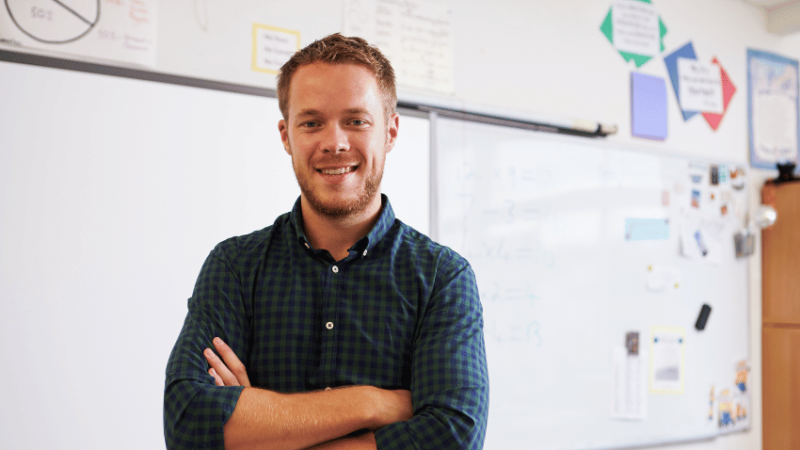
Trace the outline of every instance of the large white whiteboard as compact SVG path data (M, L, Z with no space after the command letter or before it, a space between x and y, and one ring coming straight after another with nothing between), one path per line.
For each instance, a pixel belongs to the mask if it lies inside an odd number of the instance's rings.
M187 303L202 262L218 241L269 226L278 215L290 210L299 193L288 156L283 150L277 129L279 117L277 99L0 61L0 355L6 366L0 398L0 449L164 449L162 421L163 387L167 358L182 325ZM429 120L403 114L396 148L387 157L383 187L400 219L425 233L429 232Z
M614 448L707 438L720 433L716 418L709 421L710 389L733 386L735 362L748 357L747 261L734 258L733 233L743 225L737 220L723 220L718 236L720 264L713 265L680 257L680 227L691 197L690 159L618 148L600 140L559 136L487 124L440 118L434 124L436 139L437 239L467 257L475 270L484 309L486 346L491 390L486 450ZM639 331L641 352L648 350L652 325L678 326L685 328L685 389L681 395L645 394L646 416L644 420L611 419L613 371L612 348L624 346L626 331ZM626 219L670 219L668 240L626 241ZM649 266L676 268L681 277L681 289L653 293L646 288ZM703 302L713 307L706 329L700 333L693 327ZM739 208L746 207L746 189L736 193Z

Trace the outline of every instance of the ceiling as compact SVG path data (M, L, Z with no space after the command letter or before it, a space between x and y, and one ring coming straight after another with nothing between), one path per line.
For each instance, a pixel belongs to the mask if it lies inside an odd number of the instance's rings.
M742 0L746 3L757 6L764 10L766 18L766 25L767 31L775 34L784 35L792 34L800 32L800 0Z

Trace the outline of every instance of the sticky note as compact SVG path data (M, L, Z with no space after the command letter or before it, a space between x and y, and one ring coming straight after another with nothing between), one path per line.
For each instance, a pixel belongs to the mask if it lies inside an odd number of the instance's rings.
M629 218L625 220L625 241L656 240L665 240L669 239L669 219L649 219Z
M650 139L663 140L667 137L667 96L665 79L633 72L631 76L631 126L633 136Z

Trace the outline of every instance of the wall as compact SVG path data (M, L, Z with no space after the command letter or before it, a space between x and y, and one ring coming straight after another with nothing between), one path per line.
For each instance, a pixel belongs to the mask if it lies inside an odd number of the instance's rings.
M668 31L664 39L667 54L692 40L699 59L709 61L716 55L738 89L718 130L714 132L699 115L685 123L680 113L671 87L668 82L668 138L662 142L633 138L630 129L630 72L636 71L669 79L662 59L655 58L639 69L625 62L598 29L612 2L592 0L532 1L524 0L456 0L455 5L455 94L446 96L400 87L400 98L425 98L473 107L499 108L512 111L594 120L619 125L619 132L607 139L632 144L646 151L673 153L734 162L748 162L746 48L762 49L800 60L800 35L781 37L766 32L764 15L759 9L736 0L654 0ZM274 76L250 70L251 24L257 22L301 31L302 45L342 28L342 3L320 0L300 2L253 0L172 0L159 2L158 61L154 71L263 87L275 87ZM761 449L760 405L761 401L761 334L760 246L750 262L751 356L754 424L751 431L709 441L664 447L677 450ZM776 175L771 171L750 171L750 202L753 207L760 202L760 187L765 179ZM207 19L206 31L200 26Z

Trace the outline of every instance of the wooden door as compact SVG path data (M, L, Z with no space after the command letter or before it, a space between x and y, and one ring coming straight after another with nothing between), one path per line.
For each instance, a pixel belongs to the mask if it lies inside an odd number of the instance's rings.
M762 231L762 337L763 449L768 450L800 450L800 182L791 182L778 185L767 183L762 191L762 203L772 205L777 211L776 224Z

